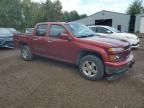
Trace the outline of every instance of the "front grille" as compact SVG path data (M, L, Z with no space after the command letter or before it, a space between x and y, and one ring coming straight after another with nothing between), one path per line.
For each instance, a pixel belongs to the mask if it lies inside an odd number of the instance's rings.
M11 47L15 46L13 45L15 44L11 41L5 41L4 46Z
M124 50L130 50L130 45L129 45L125 47L124 46Z
M126 59L130 56L131 50L131 46L129 45L123 48L125 49L124 54L125 59Z
M4 41L2 40L0 40L0 45L1 47L4 43Z

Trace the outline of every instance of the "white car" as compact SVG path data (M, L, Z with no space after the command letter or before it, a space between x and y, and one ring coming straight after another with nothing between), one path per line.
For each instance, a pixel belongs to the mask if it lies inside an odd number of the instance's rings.
M116 29L112 27L108 26L89 26L90 30L91 29L99 35L102 36L116 39L125 40L129 42L132 48L138 48L140 45L140 41L138 37L139 36L137 36L133 34L127 33L123 33Z

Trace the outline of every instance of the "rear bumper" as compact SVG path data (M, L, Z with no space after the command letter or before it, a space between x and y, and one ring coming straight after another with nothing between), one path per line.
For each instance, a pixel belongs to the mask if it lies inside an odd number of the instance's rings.
M112 63L106 62L106 69L105 67L106 79L109 80L113 80L117 79L127 72L129 68L130 68L134 65L135 61L132 54L131 54L127 60L123 62L117 63Z

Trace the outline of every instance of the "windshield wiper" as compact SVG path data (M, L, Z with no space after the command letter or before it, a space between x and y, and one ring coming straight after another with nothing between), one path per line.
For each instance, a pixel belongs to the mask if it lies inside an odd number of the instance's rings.
M90 36L82 35L77 38L85 38Z
M96 36L95 34L90 34L88 35L82 35L77 38L83 38Z
M96 36L96 34L90 34L86 36L93 37L91 36Z

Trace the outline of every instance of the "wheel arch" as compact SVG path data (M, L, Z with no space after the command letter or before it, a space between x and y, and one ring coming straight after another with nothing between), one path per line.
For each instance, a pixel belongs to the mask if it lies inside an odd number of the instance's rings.
M84 51L80 51L78 54L76 62L76 65L79 65L79 63L82 57L89 55L93 55L99 57L103 63L104 65L104 60L100 53L96 52L83 50Z
M20 48L25 45L29 45L25 42L19 42L19 48Z

